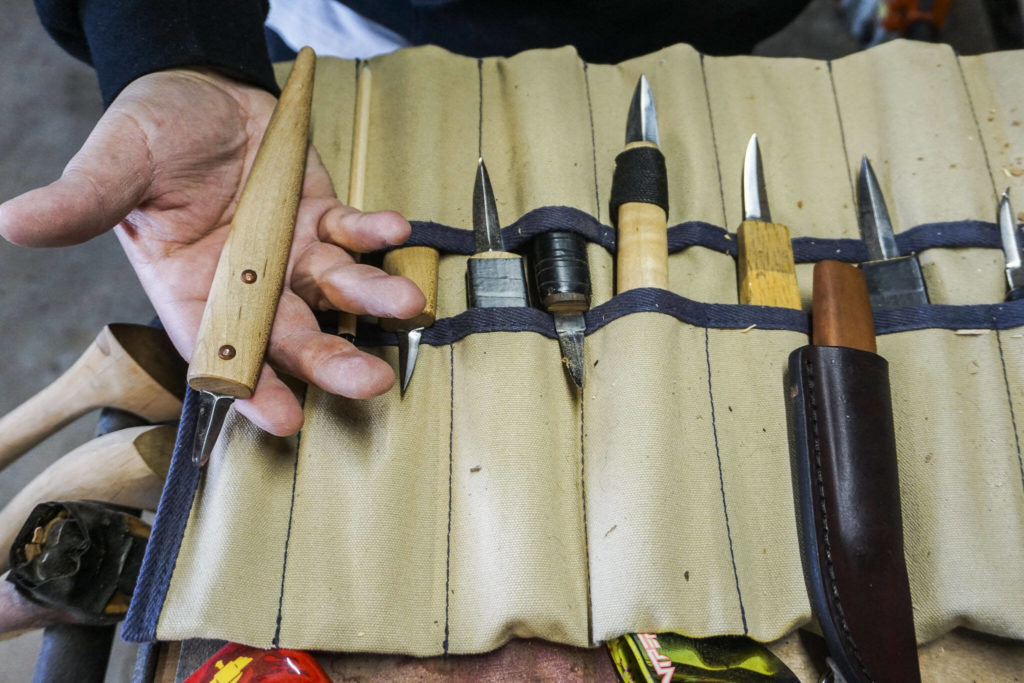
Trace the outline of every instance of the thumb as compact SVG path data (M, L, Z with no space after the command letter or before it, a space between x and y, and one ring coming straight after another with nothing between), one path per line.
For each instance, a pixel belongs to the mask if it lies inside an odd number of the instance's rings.
M132 117L110 109L100 120L81 149L71 160L58 180L44 187L29 191L0 205L0 235L20 246L39 247L68 246L86 241L112 228L127 216L143 199L153 177L147 137Z

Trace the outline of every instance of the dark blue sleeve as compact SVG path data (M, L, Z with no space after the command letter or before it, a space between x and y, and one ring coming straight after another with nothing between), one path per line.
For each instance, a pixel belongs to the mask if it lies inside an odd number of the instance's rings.
M235 78L277 94L278 90L267 51L263 25L268 8L268 0L35 0L36 9L46 30L70 54L93 65L97 73L104 104L108 105L126 85L140 76L167 68L201 66L215 69Z

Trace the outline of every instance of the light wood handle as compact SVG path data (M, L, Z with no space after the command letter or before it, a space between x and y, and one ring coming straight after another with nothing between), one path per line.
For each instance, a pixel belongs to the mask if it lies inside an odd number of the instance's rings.
M426 305L421 313L407 320L401 320L390 318L380 318L380 325L384 330L393 332L402 329L411 329L430 326L435 322L437 310L439 252L432 247L416 246L396 249L385 254L383 261L383 269L390 274L406 277L413 281L425 295Z
M357 73L354 127L347 202L348 205L361 211L364 209L367 158L368 152L371 95L372 85L372 73L368 62L361 62ZM338 312L338 335L353 339L356 333L357 315L347 312ZM360 254L352 254L353 261L360 262Z
M8 568L9 559L8 552L19 530L37 504L57 500L97 500L138 509L155 510L160 497L174 445L176 430L172 425L137 427L116 431L88 442L65 455L33 479L0 512L0 573Z
M154 378L152 374L137 361L136 357L145 358L147 363L162 362L135 348L130 354L112 328L122 327L129 331L128 338L134 346L143 346L164 333L136 326L106 326L72 366L48 386L0 419L0 470L54 432L84 414L104 406L116 407L154 422L175 419L180 413L182 400Z
M637 202L626 202L619 206L617 228L616 292L620 293L633 289L647 287L668 289L667 217L665 211L657 205Z
M258 378L281 291L291 243L308 151L308 136L315 58L312 49L302 48L269 123L246 183L218 264L188 373L189 383L193 388L245 399L253 393Z
M739 302L745 304L785 307L798 310L802 308L789 231L784 225L759 221L744 221L737 230L738 260Z

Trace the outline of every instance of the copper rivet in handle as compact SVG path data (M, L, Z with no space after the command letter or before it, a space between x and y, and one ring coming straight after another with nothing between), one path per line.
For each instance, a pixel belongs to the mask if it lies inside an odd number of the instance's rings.
M257 273L250 269L246 269L241 274L241 278L244 283L251 284L257 281Z
M218 355L221 359L226 360L230 360L235 357L236 351L234 347L230 345L222 345L218 351Z

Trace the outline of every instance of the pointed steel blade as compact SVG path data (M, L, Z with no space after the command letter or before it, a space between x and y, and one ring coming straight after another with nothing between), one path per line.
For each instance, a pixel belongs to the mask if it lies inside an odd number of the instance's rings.
M998 219L1006 265L1006 273L1008 285L1011 291L1024 285L1024 269L1022 265L1021 246L1017 230L1017 222L1011 206L1009 195L1009 187L1000 198L998 213Z
M489 251L504 251L504 247L494 194L484 162L482 158L478 160L478 170L474 186L473 201L473 225L475 252L479 253Z
M771 222L766 190L762 163L757 134L751 136L747 146L744 160L742 190L743 188L743 202L744 220Z
M645 141L659 146L659 136L656 109L652 92L645 75L641 75L633 94L627 120L626 143Z
M899 255L891 222L879 184L868 159L865 155L862 159L857 188L858 216L861 236L867 248L870 260L880 260L894 258Z
M553 317L563 361L573 382L577 387L582 388L584 381L584 359L585 321L583 313L555 313Z
M218 394L204 390L200 392L196 428L193 444L192 459L195 465L201 467L207 463L220 433L228 411L235 399L231 396Z
M415 367L422 334L424 328L420 327L407 330L400 330L396 332L398 342L399 360L400 395L403 397L411 380Z

